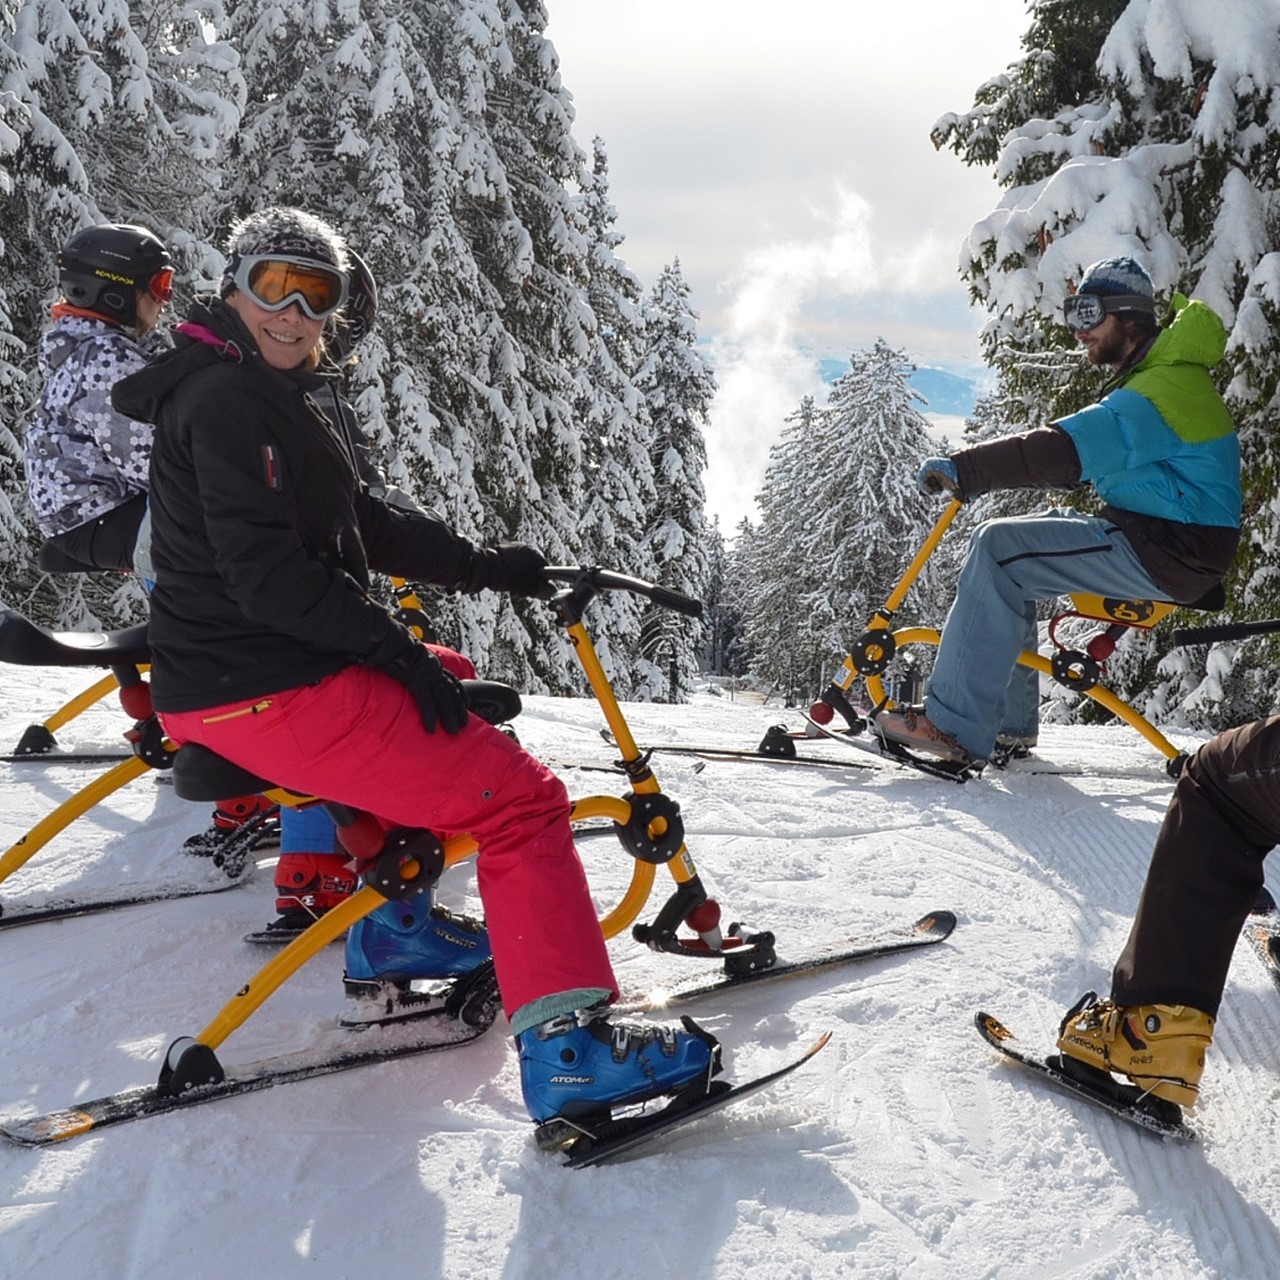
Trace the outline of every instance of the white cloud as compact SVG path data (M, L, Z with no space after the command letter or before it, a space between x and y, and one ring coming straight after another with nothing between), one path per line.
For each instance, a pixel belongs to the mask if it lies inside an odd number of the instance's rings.
M811 238L755 247L722 287L727 299L718 311L719 323L708 338L719 389L711 408L707 437L709 467L706 481L709 510L720 517L722 530L729 535L744 516L756 515L755 496L763 482L771 447L806 394L824 405L827 391L817 366L819 357L845 359L853 350L871 346L881 335L919 363L938 363L962 370L975 363L971 343L981 320L975 315L940 338L934 329L942 320L934 261L939 242L886 249L876 233L872 208L860 195L837 183L827 208L810 205ZM966 314L962 298L953 298L947 322L958 326Z
M875 269L869 223L870 206L857 194L837 187L834 210L809 209L822 234L810 240L791 240L750 249L741 267L726 283L733 300L726 310L729 334L772 330L779 336L792 336L799 312L815 293L855 295L874 285Z
M944 112L968 110L977 87L1017 58L1028 21L1025 0L920 0L909 6L851 4L846 0L793 0L781 11L767 11L732 0L554 0L548 30L578 113L575 134L586 145L597 134L605 139L622 256L643 281L652 282L663 266L678 257L720 382L709 437L708 502L727 530L752 509L771 443L805 392L823 396L814 361L820 356L842 358L882 337L918 362L965 370L979 364L978 329L956 269L969 228L997 205L1000 190L989 173L967 169L954 154L934 151L928 130Z
M729 534L744 515L754 514L754 498L764 477L770 445L777 439L786 417L797 409L803 396L810 393L822 404L825 398L813 348L802 341L802 323L807 304L819 293L852 296L875 286L868 204L853 192L837 189L834 209L811 209L822 233L808 241L791 241L754 249L725 286L731 298L723 310L724 328L711 339L711 354L719 388L711 409L708 433L708 505L721 519L723 532Z

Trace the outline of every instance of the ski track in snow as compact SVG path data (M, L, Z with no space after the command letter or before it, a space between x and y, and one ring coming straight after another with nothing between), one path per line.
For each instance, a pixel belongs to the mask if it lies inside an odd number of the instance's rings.
M832 1044L794 1077L671 1139L645 1159L570 1173L532 1147L511 1044L501 1027L460 1050L373 1067L137 1122L44 1150L0 1149L0 1255L4 1277L385 1276L589 1280L611 1277L1089 1278L1265 1277L1280 1274L1279 1109L1280 993L1243 945L1233 967L1190 1148L1165 1144L1039 1084L993 1055L971 1027L976 1008L998 1014L1028 1047L1049 1049L1061 1014L1086 988L1106 991L1172 785L1151 747L1121 726L1045 728L1038 757L1086 772L1067 777L993 771L961 787L890 765L837 771L655 754L652 767L682 809L689 849L729 919L777 933L779 955L949 906L960 919L951 940L934 948L722 996L689 1011L722 1039L731 1078L771 1069L828 1029ZM83 919L0 932L6 978L0 1004L1 1114L31 1113L154 1079L169 1040L198 1031L269 956L239 941L273 914L270 865L242 888ZM79 820L0 887L5 904L193 872L179 844L209 818L149 773ZM332 946L295 977L219 1050L228 1067L335 1035L342 951ZM700 693L689 707L626 706L636 740L754 747L769 725L798 714ZM530 697L517 728L527 747L550 760L610 762L595 703ZM1 764L0 835L7 847L99 768ZM88 679L1 669L4 745ZM645 952L624 933L610 943L623 991L633 995L684 975L692 962ZM581 842L598 904L611 908L629 883L631 863L610 837ZM59 733L64 748L113 749L123 720L110 699ZM624 778L563 767L572 795L624 793ZM450 871L441 894L451 906L476 907L474 872ZM802 753L840 758L849 746L826 740L800 743ZM662 867L642 919L650 919L672 884Z

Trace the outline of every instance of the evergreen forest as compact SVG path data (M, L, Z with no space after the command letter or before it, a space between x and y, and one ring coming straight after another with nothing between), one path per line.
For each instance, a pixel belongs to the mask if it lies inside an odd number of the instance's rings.
M97 221L142 222L166 240L177 265L175 319L194 295L217 286L227 228L237 217L270 204L297 204L332 221L369 265L379 285L379 319L350 374L350 394L385 475L479 543L528 540L553 562L603 564L703 599L701 627L617 593L594 606L591 633L622 698L681 700L700 670L748 677L789 700L812 697L894 583L939 513L912 485L915 467L928 454L1044 423L1091 402L1102 382L1061 322L1061 302L1090 261L1130 253L1148 265L1163 303L1179 292L1212 305L1231 335L1217 378L1239 429L1245 459L1246 535L1229 582L1227 618L1249 622L1280 616L1280 517L1276 433L1280 291L1280 36L1272 5L1188 0L1028 0L1021 58L978 84L970 106L941 116L932 131L939 164L979 165L994 174L996 207L973 228L957 227L959 283L986 318L980 341L992 382L957 439L939 442L909 381L919 356L882 341L857 352L821 398L806 397L779 428L753 519L723 531L705 511L705 436L717 385L676 253L656 280L643 282L625 265L625 215L610 200L607 139L582 145L541 0L423 0L413 5L251 0L0 0L0 599L42 623L64 627L118 626L146 615L142 590L130 579L43 575L22 469L23 427L41 386L34 356L56 294L56 251L74 230ZM1211 649L1172 649L1166 632L1124 640L1107 682L1150 715L1211 729L1271 711L1280 674L1280 640L1267 634ZM440 638L471 653L486 673L532 691L581 692L576 665L546 607L501 597L437 595L426 602ZM968 527L981 518L1044 506L1045 494L999 494L971 505L925 569L900 622L942 625ZM1090 714L1063 697L1060 715Z

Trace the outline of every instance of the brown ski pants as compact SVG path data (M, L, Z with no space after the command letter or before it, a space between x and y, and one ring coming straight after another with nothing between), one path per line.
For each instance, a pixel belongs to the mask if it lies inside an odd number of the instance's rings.
M1236 941L1264 879L1263 859L1280 840L1280 715L1225 731L1202 746L1185 765L1161 828L1129 939L1116 965L1112 981L1112 1000L1123 1006L1154 1003L1191 1006L1216 1017Z

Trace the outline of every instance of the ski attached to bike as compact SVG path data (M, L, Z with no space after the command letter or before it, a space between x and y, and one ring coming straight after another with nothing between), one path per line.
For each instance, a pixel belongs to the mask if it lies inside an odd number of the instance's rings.
M1183 1142L1194 1141L1196 1134L1183 1119L1181 1109L1174 1103L1144 1093L1132 1084L1126 1084L1099 1070L1057 1054L1039 1058L1021 1050L1013 1033L992 1015L980 1012L975 1017L975 1025L983 1040L1003 1056L1057 1089L1082 1099L1139 1128L1168 1140Z
M46 766L63 765L116 764L131 758L132 752L126 750L112 751L54 751L43 752L0 753L0 763L29 764Z
M331 1047L325 1044L228 1069L222 1078L179 1090L162 1083L127 1089L78 1104L73 1107L0 1122L0 1137L22 1146L40 1146L59 1142L113 1125L299 1081L379 1063L458 1047L482 1036L496 1017L496 1007L487 1022L477 1026L444 1016L445 1006L441 1004L436 1018L421 1020L412 1027L386 1027L359 1033L334 1029L327 1038L337 1042Z
M251 853L270 840L274 813L266 811L235 829L216 832L216 845L211 842L209 852L193 853L189 851L196 837L186 843L188 851L179 854L184 869L172 877L131 888L116 886L56 895L39 902L0 902L0 930L81 917L137 906L221 892L247 883L259 867Z
M889 927L801 952L770 964L734 971L734 952L726 953L725 970L710 978L695 974L637 1000L623 999L618 1006L619 1013L630 1014L652 1012L688 1005L708 997L760 983L803 976L829 969L922 948L942 942L950 936L957 923L954 913L947 909L927 913L911 924Z
M685 755L711 761L734 762L759 762L833 769L875 769L875 764L836 757L801 756L796 753L787 736L789 742L783 747L778 739L766 734L766 742L756 749L735 748L721 745L679 744L645 744L640 749L645 758L651 753ZM625 772L623 764L602 765L595 762L561 762L567 767L594 768ZM611 746L616 746L609 731L603 728L600 735ZM770 746L771 741L779 745Z
M257 863L247 862L233 875L214 867L201 868L203 874L177 878L139 887L132 891L115 887L109 889L80 891L73 897L54 897L38 903L0 903L0 930L81 917L137 906L221 892L248 883L257 869Z
M715 1080L705 1089L688 1089L676 1094L660 1109L629 1117L614 1118L575 1126L578 1134L566 1148L564 1166L570 1168L587 1168L611 1162L629 1154L643 1154L646 1148L673 1132L773 1085L811 1060L830 1041L830 1033L825 1033L802 1054L781 1067L737 1085Z
M794 745L797 740L814 740L805 735L794 735L782 726L772 726L757 749L744 749L713 745L685 744L646 744L641 749L646 756L651 753L688 755L711 761L758 762L832 769L876 769L880 767L876 762L904 765L927 775L961 783L981 771L982 763L959 765L940 760L927 760L878 738L873 742L861 742L847 732L830 730L805 717L821 737L833 739L852 751L872 759L863 760L798 754ZM601 730L602 737L613 746L612 738L607 730Z

